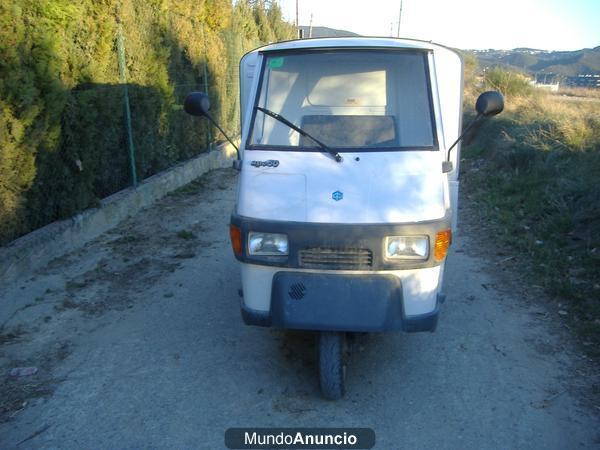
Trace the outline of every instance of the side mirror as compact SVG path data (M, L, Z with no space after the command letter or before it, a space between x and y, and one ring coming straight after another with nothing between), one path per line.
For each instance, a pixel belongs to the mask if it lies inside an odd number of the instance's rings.
M184 101L184 111L190 115L199 116L203 116L207 118L223 135L231 144L235 148L237 156L237 161L241 161L240 155L238 147L219 125L209 113L210 103L208 95L201 92L191 92L186 97ZM239 170L241 169L241 163L234 167Z
M478 98L476 102L475 108L478 113L479 114L485 117L493 116L499 114L504 108L504 101L503 97L501 93L497 91L488 91L481 94Z
M191 115L198 116L206 116L210 108L210 103L208 95L204 93L200 92L190 92L186 97L184 101L184 108L185 112Z
M483 117L490 117L498 114L504 110L504 99L501 93L497 91L488 91L481 94L478 98L476 102L475 108L478 114L476 118L466 127L458 138L450 147L447 152L446 160L442 164L442 172L447 173L453 171L453 165L450 159L450 152L463 138L468 131Z

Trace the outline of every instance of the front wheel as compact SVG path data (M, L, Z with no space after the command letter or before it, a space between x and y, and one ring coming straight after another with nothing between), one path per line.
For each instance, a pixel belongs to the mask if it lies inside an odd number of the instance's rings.
M322 395L327 399L332 400L336 400L342 397L345 391L344 385L345 379L344 347L345 341L345 333L337 332L321 331L319 338L319 366L320 384Z

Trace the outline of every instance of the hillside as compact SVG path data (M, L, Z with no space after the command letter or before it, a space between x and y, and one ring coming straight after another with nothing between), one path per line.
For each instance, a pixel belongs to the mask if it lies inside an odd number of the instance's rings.
M589 48L573 51L552 51L523 47L510 50L497 50L493 49L481 50L465 50L465 52L475 55L478 59L481 67L492 66L502 66L531 73L541 72L558 74L564 76L575 76L581 74L600 74L600 46ZM359 34L349 31L320 26L313 26L311 31L309 26L299 26L307 39L310 33L313 38L359 36Z
M539 72L554 73L566 76L574 76L580 74L600 74L600 46L590 49L583 49L575 51L549 51L526 48L519 48L511 50L480 50L468 51L478 58L481 66L492 66L499 65L512 67L532 73Z
M359 36L358 34L348 31L344 30L340 30L327 27L319 26L312 26L312 36L310 36L314 38L329 37L338 37ZM308 38L309 36L309 32L311 27L307 26L299 26L303 32L305 37Z

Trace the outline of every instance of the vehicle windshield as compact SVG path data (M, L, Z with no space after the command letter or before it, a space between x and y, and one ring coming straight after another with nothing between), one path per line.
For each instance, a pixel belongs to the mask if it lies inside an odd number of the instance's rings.
M427 54L423 52L374 50L329 50L295 53L266 55L257 106L277 113L331 148L356 150L363 149L432 149L436 147L427 68ZM275 147L292 150L316 150L318 144L270 116L255 110L247 148Z

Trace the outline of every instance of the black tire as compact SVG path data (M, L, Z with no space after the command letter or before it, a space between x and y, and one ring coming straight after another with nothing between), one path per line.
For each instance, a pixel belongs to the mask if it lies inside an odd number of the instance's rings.
M344 395L345 389L344 383L345 381L345 368L344 355L345 333L322 331L319 337L319 365L320 385L322 394L326 399L333 400L339 399Z

